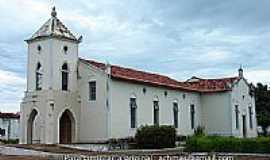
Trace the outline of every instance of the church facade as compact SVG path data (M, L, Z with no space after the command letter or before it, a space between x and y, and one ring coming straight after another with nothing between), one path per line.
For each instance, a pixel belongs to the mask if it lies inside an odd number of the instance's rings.
M178 135L192 135L198 126L204 127L207 134L214 135L245 137L257 137L257 127L253 86L247 82L243 75L243 69L239 68L239 75L235 77L215 79L203 79L195 77L183 82L161 75L94 61L79 58L79 46L81 39L74 36L58 18L54 7L50 18L30 39L26 40L28 47L27 82L27 89L21 104L21 134L20 143L43 143L47 144L64 143L84 143L103 142L111 138L123 138L134 136L137 128L143 125L174 125Z

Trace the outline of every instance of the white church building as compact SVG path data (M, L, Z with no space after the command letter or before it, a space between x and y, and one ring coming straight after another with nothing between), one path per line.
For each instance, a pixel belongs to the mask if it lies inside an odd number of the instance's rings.
M26 41L28 45L27 82L27 89L21 104L21 132L20 143L44 143L48 144L63 143L84 143L103 142L111 138L122 138L134 136L137 128L143 125L174 125L178 135L192 135L198 126L204 126L206 134L213 135L244 137L257 137L257 129L254 93L254 87L243 77L243 69L239 68L239 75L235 77L215 79L203 79L195 77L183 82L161 75L94 61L80 58L78 50L81 39L74 36L71 32L57 17L57 13L53 7L50 19Z

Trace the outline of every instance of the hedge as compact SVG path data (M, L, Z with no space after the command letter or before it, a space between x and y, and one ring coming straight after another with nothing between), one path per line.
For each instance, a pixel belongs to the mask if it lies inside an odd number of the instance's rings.
M1 142L5 144L18 144L19 143L19 139L16 139L4 140L3 139L1 140L0 141Z
M245 139L230 137L217 137L219 136L214 137L200 136L202 137L193 136L186 141L186 146L185 150L189 152L228 152L249 153L270 153L270 137L262 137Z
M137 130L135 137L137 148L146 149L151 149L170 148L175 147L176 133L176 131L174 127L172 126L160 125L162 126L155 125L153 126L143 126L138 129Z

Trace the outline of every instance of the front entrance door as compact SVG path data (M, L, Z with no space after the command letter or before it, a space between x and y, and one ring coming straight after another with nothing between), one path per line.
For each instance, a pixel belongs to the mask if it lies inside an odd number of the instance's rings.
M69 111L65 111L62 116L60 120L60 143L63 144L70 144L72 141L72 120L68 112Z
M245 139L247 135L245 134L247 134L246 121L246 117L247 116L243 115L243 126L242 124L243 128L243 136Z
M39 140L33 140L34 126L34 122L36 118L38 113L37 110L33 109L30 114L29 118L27 122L27 144L39 143L41 141Z

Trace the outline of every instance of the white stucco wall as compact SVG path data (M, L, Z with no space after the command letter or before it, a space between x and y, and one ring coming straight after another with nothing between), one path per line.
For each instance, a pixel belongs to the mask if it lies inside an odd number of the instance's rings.
M249 91L249 87L247 83L246 83L244 79L242 79L237 83L233 86L233 88L231 97L231 101L232 123L232 132L234 136L241 137L243 136L243 115L246 115L246 121L247 137L256 137L257 135L257 128L256 111L255 100L254 96L250 96ZM239 129L236 129L236 124L235 105L238 105L239 107ZM252 130L250 127L249 118L249 111L248 107L252 107L253 114L252 118L253 126ZM244 99L243 97L244 95Z
M129 101L131 96L135 95L137 103L137 127L148 124L149 125L153 125L153 101L155 97L158 97L159 103L159 119L160 125L173 125L173 103L176 99L178 102L179 112L178 116L179 122L179 127L177 130L178 134L183 135L188 135L193 134L193 130L191 129L190 110L190 105L193 104L195 105L195 127L200 124L201 115L200 96L198 93L185 92L181 91L172 90L165 88L148 86L146 85L124 82L116 80L112 80L110 84L111 88L110 92L111 116L111 137L116 138L134 136L136 129L130 128L130 112ZM143 92L143 86L147 90L145 94ZM163 93L167 91L168 95L166 97ZM183 94L186 94L185 98L183 98Z
M80 135L79 140L81 142L90 142L103 140L107 140L108 136L108 120L106 104L106 74L101 70L88 64L84 64L83 62L79 62L79 73L80 77L79 82L79 89L81 97L81 112L80 123L82 127L80 131ZM89 81L96 81L96 101L89 101Z
M205 93L201 95L202 121L203 125L205 128L206 133L212 135L219 135L230 136L232 135L231 124L231 102L231 97L230 92L221 92L219 93Z
M20 135L19 128L19 123L20 123L19 119L15 118L0 118L0 128L5 130L5 134L4 136L0 136L0 139L6 139L4 140L13 139L19 139Z

